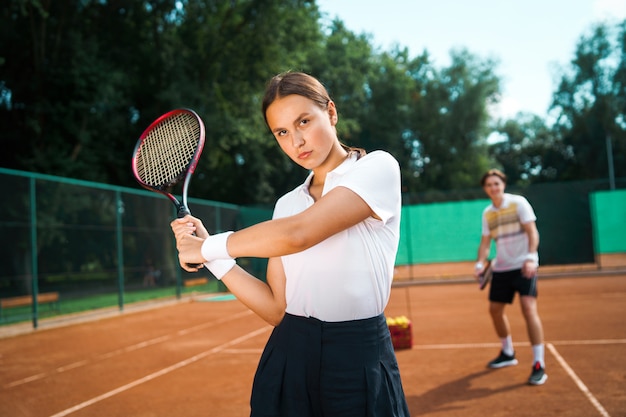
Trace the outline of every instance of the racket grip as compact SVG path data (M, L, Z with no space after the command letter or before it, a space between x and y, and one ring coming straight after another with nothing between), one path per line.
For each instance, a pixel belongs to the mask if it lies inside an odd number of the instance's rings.
M179 208L178 207L177 216L178 218L182 218L186 216L191 214L189 210L186 206L181 204Z
M188 208L183 204L182 204L178 207L177 216L178 218L182 218L186 216L191 214ZM198 264L192 264L186 263L187 267L194 268L202 268L204 265L202 263Z

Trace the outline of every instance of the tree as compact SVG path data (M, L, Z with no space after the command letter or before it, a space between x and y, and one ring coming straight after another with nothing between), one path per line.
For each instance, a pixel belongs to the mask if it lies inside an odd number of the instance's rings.
M2 17L5 29L2 33L2 55L6 59L0 77L11 98L0 112L0 119L3 124L2 140L18 146L16 155L2 155L1 165L32 171L103 182L128 183L131 176L128 168L137 117L140 104L132 100L140 80L156 92L163 84L162 73L149 71L160 66L154 45L161 45L160 38L152 38L153 34L167 31L164 27L165 18L174 8L174 2L161 1L153 5L137 0L125 2L124 8L113 2L83 2L61 0L53 2L10 1ZM152 45L150 52L145 45Z
M384 149L393 154L400 163L403 181L403 190L409 190L416 156L414 149L415 130L413 129L412 118L416 117L413 105L418 82L410 76L419 71L419 67L425 63L420 60L410 60L407 49L397 49L388 53L381 53L375 62L376 66L368 83L369 99L366 108L366 113L362 123L363 129L361 140L364 147L372 149Z
M412 105L411 131L414 135L411 139L415 151L411 187L413 191L444 189L459 189L475 186L476 179L489 165L486 157L485 144L488 132L489 113L487 108L499 98L500 82L495 72L497 62L490 59L482 60L465 50L451 51L452 62L450 66L439 71L429 66L416 72L417 87L413 89L415 99Z
M543 119L535 115L527 113L520 113L515 118L503 122L497 129L501 140L490 145L489 154L496 164L506 172L508 185L527 185L533 183L554 181L565 166L567 158L567 150L563 148L562 142L555 137L553 131L548 127Z
M477 176L494 164L503 164L521 182L598 178L607 176L607 144L612 143L616 176L626 176L626 150L626 23L613 27L598 25L591 34L582 37L569 72L565 73L553 100L557 123L549 128L539 118L524 116L492 126L488 109L499 97L500 83L496 60L480 58L463 49L451 52L451 65L437 69L426 51L414 58L400 45L387 52L373 48L370 35L351 33L339 19L324 27L315 0L182 0L76 1L8 0L0 12L0 139L7 148L17 148L17 152L0 154L0 166L137 188L128 163L138 136L156 117L176 107L196 109L207 125L206 148L193 180L192 196L239 204L272 204L278 196L298 185L307 174L279 151L260 114L261 95L269 77L287 70L301 70L316 76L327 86L340 111L339 136L348 145L388 150L400 161L404 191L448 190L474 187ZM495 129L511 143L500 143L488 150L487 136Z
M310 55L304 69L320 79L337 105L340 117L338 127L338 134L342 141L351 146L363 146L360 136L362 129L361 122L366 118L365 109L370 98L368 94L368 85L374 68L373 57L374 53L369 36L365 34L356 35L347 29L342 21L334 20L328 29L321 46Z
M582 36L579 42L568 72L562 76L559 86L553 97L553 108L559 111L560 115L555 125L555 130L562 139L567 163L558 174L560 180L607 178L609 162L607 150L607 141L612 140L615 172L616 176L626 176L626 132L624 123L626 91L626 21L615 27L603 23L594 25L590 33ZM611 40L614 35L618 41Z
M135 142L144 128L160 114L177 107L189 107L198 111L207 126L207 146L194 181L193 194L207 198L237 203L272 202L275 194L271 178L280 176L280 164L275 164L275 146L260 113L260 95L268 78L278 72L302 66L309 52L318 47L322 36L318 25L319 13L313 1L245 0L227 2L216 0L99 2L63 0L48 2L11 0L2 11L0 92L0 121L3 127L2 140L18 148L15 154L4 153L0 158L0 165L24 170L136 187L130 171L129 162Z

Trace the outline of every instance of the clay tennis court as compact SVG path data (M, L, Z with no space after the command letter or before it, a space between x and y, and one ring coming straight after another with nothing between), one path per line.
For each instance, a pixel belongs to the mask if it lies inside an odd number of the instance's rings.
M8 326L0 330L0 393L0 417L40 416L134 416L138 417L157 416L247 416L249 394L256 365L271 328L230 296L196 295L193 299L163 304L153 308L114 314L109 317L93 316L78 323L68 320L62 327L43 322L38 330L15 335ZM626 274L611 274L539 279L539 309L546 334L546 361L549 378L544 386L527 386L532 357L518 300L508 310L520 365L496 370L486 369L486 363L498 354L500 347L487 314L486 292L479 291L474 283L462 282L394 287L387 312L388 316L408 315L413 325L413 348L396 351L412 416L560 416L565 417L626 416Z

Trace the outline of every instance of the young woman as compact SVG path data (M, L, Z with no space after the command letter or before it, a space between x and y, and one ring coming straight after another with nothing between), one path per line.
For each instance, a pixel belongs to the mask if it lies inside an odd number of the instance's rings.
M297 71L276 75L269 83L262 104L265 120L283 152L310 173L303 184L280 198L276 204L272 220L240 230L210 236L199 219L189 216L170 223L177 240L180 265L188 271L197 271L188 264L204 264L239 300L275 327L263 353L254 380L251 399L251 416L409 416L393 346L383 313L389 298L399 237L401 201L399 165L389 153L378 151L369 153L344 146L337 137L338 112L322 83L313 77ZM253 277L235 264L234 257L268 257L267 284Z

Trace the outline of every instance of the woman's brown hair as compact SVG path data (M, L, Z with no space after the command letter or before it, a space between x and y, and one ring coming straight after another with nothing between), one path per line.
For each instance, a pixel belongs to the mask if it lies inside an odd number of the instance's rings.
M277 99L295 94L309 99L314 102L322 109L326 110L331 99L327 90L319 80L312 76L301 72L296 72L288 71L275 76L268 82L262 102L262 110L264 119L267 125L267 110L272 103ZM340 142L341 146L348 152L357 152L361 157L367 153L364 149L354 147L350 147Z

